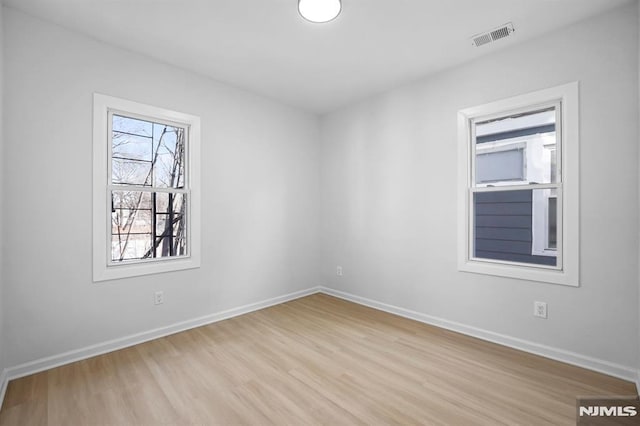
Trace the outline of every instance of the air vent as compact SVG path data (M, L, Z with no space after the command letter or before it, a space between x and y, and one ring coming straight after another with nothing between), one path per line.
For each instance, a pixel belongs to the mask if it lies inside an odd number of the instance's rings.
M476 35L471 38L473 46L478 47L495 41L509 36L515 31L512 23L508 23L490 31Z

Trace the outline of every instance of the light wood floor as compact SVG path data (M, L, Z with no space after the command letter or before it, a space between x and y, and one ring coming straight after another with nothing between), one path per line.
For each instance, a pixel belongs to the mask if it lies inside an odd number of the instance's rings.
M487 424L575 424L575 398L579 395L635 395L635 387L628 382L426 325L323 295L317 294L263 310L12 381L9 386L0 416L0 425L179 424L332 424Z

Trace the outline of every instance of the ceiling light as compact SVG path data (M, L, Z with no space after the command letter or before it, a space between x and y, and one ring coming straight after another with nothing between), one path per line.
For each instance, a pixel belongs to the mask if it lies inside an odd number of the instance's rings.
M330 21L336 18L341 13L341 0L298 0L298 11L302 17L311 22L318 23L322 23Z

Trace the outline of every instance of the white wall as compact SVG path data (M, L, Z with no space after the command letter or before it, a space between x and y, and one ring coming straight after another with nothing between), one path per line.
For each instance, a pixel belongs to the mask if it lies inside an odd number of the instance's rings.
M10 9L5 9L5 154L6 166L5 205L6 245L5 260L6 336L6 364L11 366L74 349L300 290L316 284L319 167L318 160L318 121L316 117L202 77L89 39ZM194 270L101 283L92 283L91 262L92 120L92 95L94 91L197 115L202 119L202 267ZM153 294L157 290L165 291L165 305L153 306Z
M320 249L322 284L351 293L488 330L575 352L631 367L638 365L638 128L638 62L637 13L629 6L510 50L506 50L326 116L321 121L321 144L318 148L318 121L315 117L179 69L95 41L5 8L4 115L4 157L0 156L6 178L0 200L5 202L3 242L12 250L5 251L0 273L3 284L5 335L0 341L5 350L5 367L318 285L316 258ZM462 273L456 271L456 114L458 109L575 80L581 81L581 221L582 285L579 289ZM203 123L203 266L197 270L95 284L91 282L91 104L94 91L200 115ZM532 318L533 299L549 302L549 320ZM155 290L165 290L165 305L153 306L152 297ZM335 277L335 265L344 267L344 277Z
M363 297L448 320L622 365L632 372L638 361L638 48L636 3L533 41L497 53L327 115L321 120L321 241L321 272L324 285ZM580 80L581 112L581 288L576 288L459 272L456 267L457 167L457 113L460 109L576 80ZM549 320L541 320L532 316L534 299L549 303ZM344 277L336 277L336 265L343 266Z

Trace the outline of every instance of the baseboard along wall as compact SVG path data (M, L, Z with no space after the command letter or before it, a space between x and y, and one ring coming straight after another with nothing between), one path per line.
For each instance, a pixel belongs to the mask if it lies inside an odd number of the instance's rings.
M32 361L4 369L0 374L0 409L2 405L9 381L67 364L139 344L183 331L217 322L317 293L322 293L410 319L509 347L602 373L636 383L636 387L640 392L640 370L568 351L485 330L384 303L345 292L321 286L317 286L304 290L295 292L212 314L116 339Z
M320 291L326 294L410 319L495 343L505 346L588 369L635 383L637 378L636 369L569 351L544 345L478 328L417 312L333 289L322 287Z
M4 401L4 397L9 381L71 363L118 350L177 333L231 318L320 292L320 287L313 287L308 289L287 294L208 315L166 326L112 340L59 354L35 360L5 369L0 376L1 381L0 394L0 410Z

